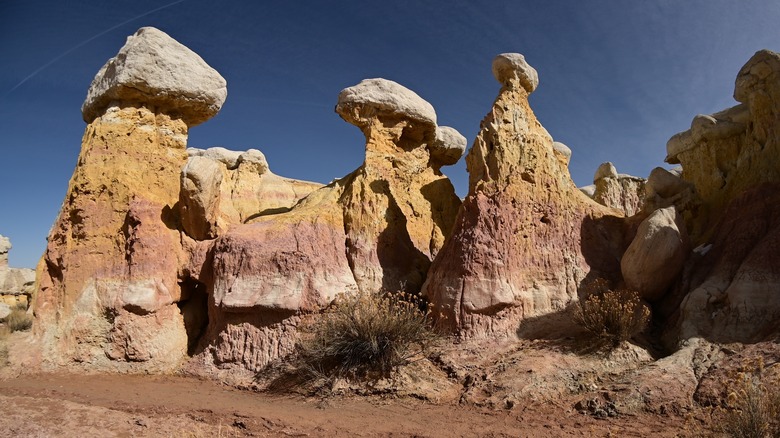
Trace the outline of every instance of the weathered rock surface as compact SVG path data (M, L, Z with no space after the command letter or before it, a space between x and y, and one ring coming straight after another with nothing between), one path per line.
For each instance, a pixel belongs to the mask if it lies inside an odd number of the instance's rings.
M657 210L639 224L636 236L624 254L621 260L621 271L627 287L638 292L643 299L651 302L662 298L671 284L679 275L690 250L690 246L682 217L673 206Z
M680 340L700 336L715 342L753 342L761 340L777 332L780 319L780 273L777 268L780 264L780 183L766 183L749 190L733 201L726 209L720 222L712 233L711 237L687 269L691 272L683 281L684 288L690 291L684 299L680 307Z
M479 134L466 158L469 175L469 193L458 215L453 232L432 265L423 292L432 304L439 323L466 336L500 335L514 331L520 319L562 309L576 297L579 284L591 271L590 261L599 269L610 269L602 260L616 258L608 244L600 240L598 229L608 234L600 222L602 216L619 213L592 202L576 188L554 149L552 139L535 117L528 104L529 88L529 76L533 69L521 63L522 55L500 55L494 62L494 73L503 86L491 110L482 122Z
M399 290L419 292L431 262L451 230L460 202L451 183L438 169L443 163L440 157L433 159L437 130L435 113L430 105L414 93L391 81L372 79L341 91L336 109L343 119L359 127L366 137L366 156L364 164L354 172L307 195L288 211L252 217L247 224L235 226L216 240L213 249L213 271L205 277L213 278L213 305L203 360L224 368L238 367L255 371L272 360L290 353L295 343L298 313L317 311L332 301L336 294L362 291Z
M667 183L653 182L654 191L659 194L664 187L674 197L689 201L675 200L674 205L683 212L693 243L697 247L685 268L685 273L677 283L673 296L680 302L677 317L678 341L700 336L718 342L753 342L778 332L777 322L780 318L780 295L776 294L780 280L777 268L780 264L780 240L777 203L780 197L780 54L764 50L756 53L738 73L734 95L741 104L709 116L696 116L690 130L673 136L667 144L667 162L683 164L682 180L692 188L683 189L667 175L662 176Z
M126 43L115 57L108 60L93 80L82 108L84 119L89 124L110 106L117 103L142 104L154 112L169 114L191 126L201 123L216 115L227 97L226 81L199 56L160 30L150 27L144 27L128 38Z
M97 369L113 369L123 371L167 371L177 368L185 357L188 343L185 320L177 304L189 298L180 285L179 271L186 263L188 257L181 244L178 210L180 175L187 159L186 146L188 125L203 122L215 114L225 97L224 81L198 57L163 33L152 28L144 28L131 37L116 57L108 62L93 82L83 108L88 121L77 166L72 177L60 213L49 235L47 248L39 267L35 311L38 322L33 326L46 360L55 365L82 365Z
M190 157L181 172L181 212L183 229L191 237L198 240L212 239L225 232L232 225L244 223L251 218L267 214L273 214L287 211L301 199L316 189L321 188L323 184L286 178L276 175L270 171L264 155L259 150L251 149L245 152L232 151L222 148L211 148L206 150L192 149L187 150Z
M7 237L0 235L0 301L12 304L20 300L27 302L27 295L30 295L34 286L35 276L35 270L26 268L9 268L8 263L8 254L12 247L10 240ZM23 299L17 296L24 295Z
M667 162L683 164L682 178L694 185L701 200L701 205L691 232L698 243L704 243L701 238L717 223L726 205L746 190L763 182L780 182L780 137L777 132L777 120L780 115L780 55L767 50L761 50L754 55L739 72L735 85L734 96L741 104L711 115L698 115L692 122L691 129L672 137L667 144Z
M595 187L593 192L592 199L601 204L611 208L615 208L620 210L627 216L632 216L642 209L645 192L645 179L618 173L614 165L610 162L606 162L599 166L594 176L594 183Z

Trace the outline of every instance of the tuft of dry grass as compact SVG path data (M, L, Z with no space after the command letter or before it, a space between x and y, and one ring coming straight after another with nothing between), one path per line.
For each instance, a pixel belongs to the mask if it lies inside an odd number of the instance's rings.
M743 367L731 381L730 387L734 389L729 392L727 402L728 407L721 423L721 431L730 437L739 438L753 438L780 437L780 383L777 378L773 379L765 376L763 358L759 358L756 363Z
M611 290L606 280L598 279L588 285L586 291L588 295L579 301L579 306L575 314L576 320L593 335L602 340L611 342L615 345L630 339L644 330L650 320L650 308L642 302L637 292L623 289Z
M27 306L23 303L17 303L10 313L5 319L5 323L11 332L18 331L24 331L30 329L32 326L33 321L31 316L27 312Z
M360 293L353 295L340 295L329 309L302 329L302 338L298 346L298 355L304 369L314 376L330 378L341 377L360 380L373 376L385 376L399 367L408 363L416 356L429 354L438 337L430 327L429 313L421 310L422 303L412 295L400 292L382 294Z

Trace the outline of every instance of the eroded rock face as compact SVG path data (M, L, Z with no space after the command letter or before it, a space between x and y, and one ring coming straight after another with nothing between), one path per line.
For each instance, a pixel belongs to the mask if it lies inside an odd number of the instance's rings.
M641 210L643 206L643 201L645 194L645 179L625 174L618 174L615 167L611 162L601 164L594 176L594 184L595 186L592 199L601 204L611 208L615 208L620 210L627 216L632 216Z
M692 225L692 234L699 244L706 231L717 223L726 205L746 190L760 183L780 181L780 139L777 122L780 112L780 55L766 49L756 53L739 72L736 80L734 96L741 104L711 115L700 115L694 118L690 130L673 136L667 144L667 163L681 163L683 167L682 179L693 184L701 201L701 206Z
M643 299L651 302L662 298L671 284L679 275L690 250L688 238L682 217L673 206L655 211L640 224L634 239L621 259L621 271L627 287L638 292Z
M561 166L560 155L554 148L552 139L535 117L528 104L528 96L534 85L532 69L519 63L523 56L500 55L494 62L494 73L503 86L490 112L482 122L480 132L466 159L470 176L469 193L458 215L453 233L432 264L423 292L433 305L440 324L467 336L512 333L520 319L561 309L576 297L579 284L590 273L589 258L600 268L607 268L597 262L612 249L597 237L596 228L607 232L598 221L611 211L591 201L575 187L565 166ZM519 61L515 68L512 59Z
M181 189L180 204L183 229L191 237L198 240L212 239L225 232L230 226L243 223L252 218L267 214L275 214L289 210L301 199L316 189L321 188L322 184L281 177L271 172L264 155L254 148L244 152L232 151L222 148L212 148L205 150L188 148L189 158L181 173Z
M144 28L131 37L116 57L108 62L93 82L84 105L84 117L88 121L77 166L71 179L62 208L48 238L47 248L38 270L39 281L35 307L35 334L41 341L44 357L53 364L64 365L84 364L96 369L127 371L165 371L175 369L185 357L188 342L184 319L177 304L184 299L178 273L188 258L181 244L178 209L180 174L188 156L185 150L189 124L199 123L213 116L224 98L224 81L198 57L163 33L152 28Z
M219 111L227 96L226 81L198 55L160 30L150 27L144 27L128 38L126 43L115 57L108 60L94 78L82 107L83 119L89 124L111 105L124 102L142 103L153 111L169 114L191 126L201 123L211 118Z
M237 367L256 371L272 360L290 353L295 344L298 313L317 311L332 301L338 293L389 290L419 291L432 260L442 246L451 229L460 203L449 180L437 170L441 165L453 161L456 154L441 149L458 149L458 133L450 131L445 145L436 142L436 117L431 106L411 91L391 81L372 79L341 91L336 109L343 119L359 127L366 137L366 156L364 164L354 172L307 195L288 211L251 218L247 224L235 226L216 240L213 249L213 306L203 361L221 368ZM259 345L248 345L250 339L259 339Z
M763 49L756 53L739 72L736 80L734 96L741 104L709 116L701 115L694 118L690 130L673 136L667 144L667 162L682 164L682 182L690 188L683 188L668 175L663 175L664 183L653 183L654 191L659 194L666 188L685 217L695 249L674 292L681 302L677 323L679 341L699 336L718 342L754 342L777 332L777 322L780 317L777 267L780 263L780 245L778 239L778 211L776 206L780 195L780 73L780 55Z
M780 273L777 268L780 264L780 183L766 183L752 188L730 203L707 243L702 245L691 263L686 290L690 290L680 306L680 340L701 336L716 342L753 342L765 339L778 331L777 322L780 318Z

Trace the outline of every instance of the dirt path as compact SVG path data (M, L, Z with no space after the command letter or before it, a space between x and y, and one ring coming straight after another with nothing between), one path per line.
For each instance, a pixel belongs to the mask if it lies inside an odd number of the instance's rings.
M430 405L418 400L347 397L324 400L279 396L240 390L193 378L171 376L79 375L44 374L23 376L0 382L0 402L2 409L0 428L12 436L48 437L53 436L72 437L99 436L103 437L158 436L170 437L253 436L259 437L286 436L444 437L473 436L493 437L582 436L677 436L682 426L679 419L648 416L630 416L601 420L581 414L566 406L532 404L510 410L488 410L465 406Z

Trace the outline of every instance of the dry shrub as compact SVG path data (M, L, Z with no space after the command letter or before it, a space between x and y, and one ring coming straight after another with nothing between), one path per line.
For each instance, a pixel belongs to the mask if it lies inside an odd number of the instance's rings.
M9 363L9 353L8 348L5 341L8 336L11 330L4 326L0 326L0 367L6 367Z
M777 378L769 378L765 373L763 358L759 358L756 363L746 366L731 379L730 385L733 389L728 395L727 403L728 407L721 424L721 431L729 436L736 438L753 438L780 437L780 392L780 383Z
M598 279L590 283L586 288L587 296L579 301L579 307L575 315L578 322L592 334L602 340L610 341L615 344L628 340L645 329L649 321L650 315L650 308L642 302L637 292L623 289L611 290L606 280Z
M17 331L24 331L30 329L32 326L33 321L31 316L26 312L26 307L22 304L15 307L5 319L5 323L12 332Z
M381 294L359 293L355 295L340 295L332 306L313 322L303 327L301 341L298 346L299 359L306 370L316 376L329 378L338 377L361 379L372 376L385 376L400 366L407 364L414 357L428 354L438 337L430 328L429 314L421 310L421 303L414 296L404 293L389 293Z

